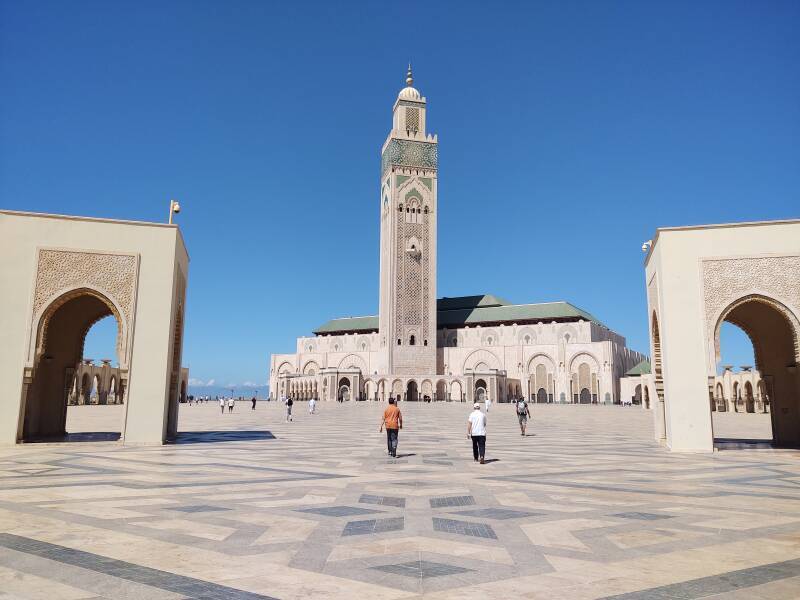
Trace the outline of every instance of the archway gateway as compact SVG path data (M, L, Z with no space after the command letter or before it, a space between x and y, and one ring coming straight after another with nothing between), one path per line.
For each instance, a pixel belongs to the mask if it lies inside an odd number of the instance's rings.
M419 399L418 387L416 381L412 380L408 382L406 392L406 401L418 401Z
M753 343L756 369L772 388L765 393L769 402L774 446L800 448L800 290L800 220L659 229L649 249L645 263L648 307L651 318L651 347L655 365L657 401L664 402L663 429L657 421L656 437L662 436L669 449L684 451L713 451L714 437L709 399L709 379L715 377L719 356L719 326L726 320L744 330ZM744 401L743 413L749 408Z
M80 395L91 395L92 380L75 382L73 376L82 353L85 333L96 320L111 315L117 321L117 357L120 371L128 380L115 382L116 389L125 389L120 440L135 444L160 444L176 433L185 294L188 269L188 256L177 226L0 211L0 251L6 260L0 274L0 287L4 294L4 310L0 318L6 338L0 348L0 397L7 400L0 404L0 445L46 438L64 439L67 396L73 390Z

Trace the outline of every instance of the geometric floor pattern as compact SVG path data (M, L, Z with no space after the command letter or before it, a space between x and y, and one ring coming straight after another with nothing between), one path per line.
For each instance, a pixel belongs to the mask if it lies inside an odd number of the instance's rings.
M637 408L594 406L534 406L528 437L520 436L512 406L494 405L488 415L487 464L475 464L466 431L467 404L403 404L404 424L396 459L386 456L385 437L377 433L382 406L370 403L318 404L318 414L309 415L298 402L293 423L285 423L281 406L261 403L254 412L245 403L223 416L215 405L181 406L179 443L161 447L122 447L112 443L33 444L0 449L0 599L280 599L518 598L537 599L800 599L800 451L732 449L701 455L669 453L653 443L651 413ZM78 432L89 422L100 431L113 431L121 407L80 407L70 410L70 430ZM743 428L762 415L730 415L733 428Z

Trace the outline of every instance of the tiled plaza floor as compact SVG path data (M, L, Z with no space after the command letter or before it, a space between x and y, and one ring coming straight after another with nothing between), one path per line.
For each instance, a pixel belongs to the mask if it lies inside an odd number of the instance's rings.
M218 405L182 406L180 443L163 447L121 447L113 443L33 444L0 450L0 598L109 599L337 598L361 600L405 598L652 599L800 599L800 451L732 450L705 455L671 454L653 444L651 414L638 408L578 406L536 406L528 437L520 437L512 406L495 404L490 411L486 465L474 464L464 429L468 405L401 405L406 419L397 460L386 457L385 438L376 432L382 406L375 404L321 404L315 416L296 403L294 423L284 423L282 406L260 403L256 412L240 402L233 413L220 415ZM114 431L121 407L82 407L70 410L70 430ZM715 426L746 433L745 415L722 415Z

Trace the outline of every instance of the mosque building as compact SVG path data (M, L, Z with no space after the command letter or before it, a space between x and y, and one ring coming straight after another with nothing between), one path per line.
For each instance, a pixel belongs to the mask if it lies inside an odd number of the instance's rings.
M389 396L403 400L506 401L521 397L542 403L620 403L620 377L647 357L626 348L625 339L588 313L566 302L515 305L491 294L437 299L438 137L427 132L426 113L427 101L414 86L410 66L405 86L394 103L392 128L382 147L380 189L380 266L378 315L335 319L319 326L312 336L298 338L295 353L271 355L269 379L270 398L341 400L386 400Z

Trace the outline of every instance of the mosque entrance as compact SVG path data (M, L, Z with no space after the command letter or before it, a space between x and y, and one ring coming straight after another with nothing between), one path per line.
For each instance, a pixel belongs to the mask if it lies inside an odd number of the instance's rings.
M419 401L417 382L413 381L409 381L407 385L406 398L407 401Z
M105 295L90 289L78 289L67 293L54 300L42 315L37 335L37 351L30 381L25 390L21 434L21 441L111 441L120 439L126 404L118 407L108 407L114 424L106 424L106 419L99 419L102 431L68 431L67 422L68 399L73 398L77 405L78 395L87 404L108 404L108 391L102 389L97 376L91 377L86 374L78 380L77 370L83 358L84 344L87 334L94 324L107 317L113 317L117 327L115 350L119 359L122 322L116 307ZM86 410L104 410L105 407L86 407ZM117 384L115 380L113 394L117 393Z
M475 402L482 403L486 401L487 393L487 387L486 382L482 379L478 379L475 383Z
M339 380L339 386L337 398L338 401L343 402L350 400L350 382L348 378L344 377Z

